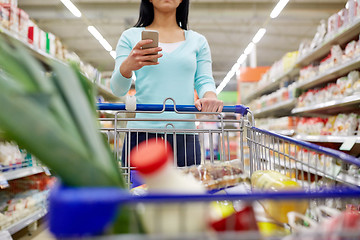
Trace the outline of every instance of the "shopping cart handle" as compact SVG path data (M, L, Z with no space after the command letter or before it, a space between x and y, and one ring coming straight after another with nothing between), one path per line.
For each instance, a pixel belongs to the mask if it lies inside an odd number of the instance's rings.
M97 103L97 106L99 110L115 110L119 111L122 110L126 110L126 105L123 103ZM227 112L236 113L240 114L244 116L248 113L249 108L242 105L236 105L232 106L224 106L222 112ZM136 111L162 111L163 109L163 105L161 104L136 104ZM193 105L176 105L176 110L180 112L199 112L197 108ZM165 105L165 111L175 111L174 109L174 105Z

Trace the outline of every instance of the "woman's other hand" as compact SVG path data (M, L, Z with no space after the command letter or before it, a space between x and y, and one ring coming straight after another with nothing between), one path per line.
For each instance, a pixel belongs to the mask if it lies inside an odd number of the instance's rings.
M132 76L132 71L135 71L140 69L144 66L157 65L160 63L156 62L151 62L151 60L162 57L162 54L157 52L163 50L159 47L146 49L142 49L143 46L152 42L153 40L150 39L146 40L140 40L132 50L129 55L123 62L120 67L120 72L123 76L127 78L131 78ZM153 55L148 55L150 54L155 54Z
M199 99L196 101L195 102L195 106L199 111L204 112L222 112L223 106L223 101L219 100L216 95L216 93L208 91L204 94L203 98Z

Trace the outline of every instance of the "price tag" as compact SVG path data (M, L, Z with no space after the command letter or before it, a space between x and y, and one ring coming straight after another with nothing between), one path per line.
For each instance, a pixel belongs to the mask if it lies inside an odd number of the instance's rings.
M43 169L45 173L47 176L51 176L51 173L49 169L47 169L49 168L44 166Z
M346 139L340 147L340 150L345 151L350 151L355 144L357 140L357 137L350 137Z
M7 180L3 174L0 174L0 189L4 189L9 187L8 181Z
M7 231L0 231L0 239L5 240L12 240L12 238L9 232Z

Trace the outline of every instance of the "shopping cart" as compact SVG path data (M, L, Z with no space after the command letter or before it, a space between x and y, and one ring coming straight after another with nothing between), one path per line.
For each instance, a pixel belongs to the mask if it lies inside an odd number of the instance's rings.
M153 210L152 220L146 219L145 225L152 224L151 228L157 230L147 235L139 234L139 229L133 225L128 229L129 234L118 236L101 236L102 239L163 239L282 239L285 232L295 230L295 217L291 229L288 224L282 224L282 233L274 231L265 235L259 235L258 226L242 223L242 219L251 219L255 215L248 212L240 218L227 218L222 223L226 231L217 232L207 228L197 231L189 231L192 217L189 206L196 204L198 209L202 209L204 224L208 224L209 206L218 201L230 201L240 209L244 209L244 206L254 206L255 210L259 208L258 202L262 200L285 201L301 200L309 203L308 212L313 215L321 204L341 209L360 205L359 174L360 160L344 153L256 128L254 118L250 110L243 106L224 106L223 113L200 113L194 106L178 105L171 99L167 99L161 105L136 104L136 111L126 111L126 104L99 104L98 108L102 111L111 111L115 116L99 119L104 123L112 123L112 127L102 127L100 131L106 135L109 142L114 148L114 153L130 187L133 183L138 181L129 163L132 139L138 144L140 133L145 133L144 142L152 137L170 139L174 150L174 164L178 164L177 135L185 134L181 141L186 142L187 137L199 138L201 155L188 156L185 152L185 164L192 157L195 165L218 164L235 161L249 178L256 170L276 170L298 182L302 187L302 191L278 192L252 192L245 183L236 188L229 185L237 185L232 181L227 185L222 183L216 188L217 194L181 195L152 194L135 196L127 191L112 188L104 189L85 188L75 189L60 186L54 189L50 199L50 229L59 238L87 236L103 234L114 219L119 206L126 206L140 212L145 208ZM292 239L360 239L360 230L342 228L316 232L308 230L295 232L290 235ZM163 122L165 127L158 129L131 129L126 127L126 121ZM201 117L191 119L177 118L165 119L160 116L165 112L173 112L178 115L187 114L196 114ZM193 122L197 127L193 129L185 129L173 128L175 122ZM158 114L159 118L138 118L128 117L132 113ZM170 206L178 211L172 212L171 222L164 206ZM178 225L172 234L168 234L169 223ZM315 214L313 220L318 221L325 217ZM206 127L206 123L216 124L218 128ZM170 100L174 102L170 106L165 102ZM234 151L232 141L236 141L236 147ZM238 180L246 183L246 177ZM267 217L266 221L276 223ZM178 167L185 171L187 167Z

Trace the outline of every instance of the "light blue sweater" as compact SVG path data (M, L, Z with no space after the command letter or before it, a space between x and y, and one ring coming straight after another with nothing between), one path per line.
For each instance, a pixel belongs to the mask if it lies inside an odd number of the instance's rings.
M162 104L165 98L171 97L180 105L194 105L194 90L195 88L200 98L208 91L216 92L214 80L212 74L212 65L210 49L205 37L191 30L185 30L185 40L180 46L170 53L162 52L163 56L158 60L160 64L153 66L145 66L139 70L135 71L136 80L135 87L137 104ZM131 86L131 80L122 76L119 69L122 63L127 57L133 48L141 39L141 32L146 28L131 28L123 32L118 43L116 50L116 57L115 68L110 83L113 93L118 96L124 96L129 90ZM134 121L136 122L128 122L128 128L137 129L165 128L166 123L171 123L178 129L193 129L195 125L191 122L154 122ZM188 119L194 119L194 114L178 114L170 112L159 114L137 113L135 118ZM166 104L173 104L170 101Z

